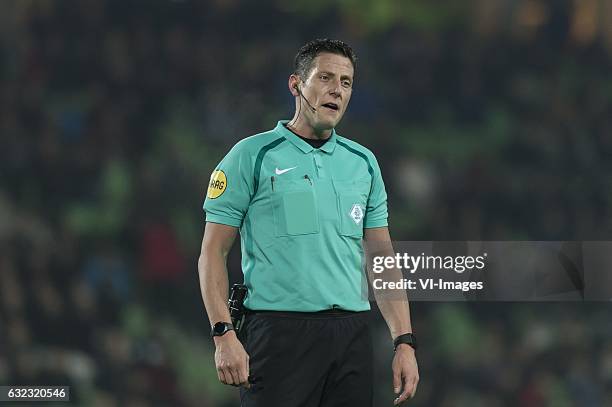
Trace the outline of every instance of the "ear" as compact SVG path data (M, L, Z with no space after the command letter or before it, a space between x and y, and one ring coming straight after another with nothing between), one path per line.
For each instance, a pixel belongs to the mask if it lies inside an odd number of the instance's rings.
M298 88L299 84L299 76L295 75L296 74L291 74L288 80L288 86L290 91L292 95L296 97L299 96Z

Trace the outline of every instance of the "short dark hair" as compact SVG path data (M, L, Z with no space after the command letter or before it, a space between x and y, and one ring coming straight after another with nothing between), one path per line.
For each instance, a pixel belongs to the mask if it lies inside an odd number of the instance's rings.
M326 39L316 39L308 42L301 47L295 57L294 62L294 73L305 80L311 69L313 60L321 53L326 52L341 55L347 57L351 62L355 70L357 58L352 48L341 40Z

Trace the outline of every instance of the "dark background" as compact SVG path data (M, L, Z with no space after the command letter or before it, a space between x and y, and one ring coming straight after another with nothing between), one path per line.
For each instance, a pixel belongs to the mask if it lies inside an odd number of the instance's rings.
M352 101L338 132L371 148L378 157L389 193L390 227L394 240L608 240L611 232L612 74L612 3L606 0L324 1L236 1L2 0L0 12L0 384L71 384L74 404L102 406L237 406L237 390L217 382L208 323L198 289L197 260L204 224L201 206L211 170L235 142L293 116L293 100L286 88L294 54L305 41L318 37L340 38L353 46L359 57ZM413 406L612 406L612 328L608 303L412 303L413 326L422 344L418 356L421 380ZM381 316L372 314L377 360L376 406L392 405L391 342ZM232 282L240 281L239 251L234 250L230 262Z

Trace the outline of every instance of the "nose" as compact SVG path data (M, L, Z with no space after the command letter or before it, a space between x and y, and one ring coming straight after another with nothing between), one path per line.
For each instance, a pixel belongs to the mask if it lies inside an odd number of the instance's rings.
M330 95L336 96L337 97L341 95L341 82L339 81L335 81L332 86L330 90Z

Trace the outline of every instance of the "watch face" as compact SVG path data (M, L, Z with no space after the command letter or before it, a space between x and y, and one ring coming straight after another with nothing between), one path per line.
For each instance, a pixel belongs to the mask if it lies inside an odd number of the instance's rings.
M218 335L219 335L223 334L226 330L226 326L223 322L219 322L215 324L213 328L213 332Z
M212 336L221 336L231 330L235 330L232 324L228 322L217 322L213 327L211 333Z

